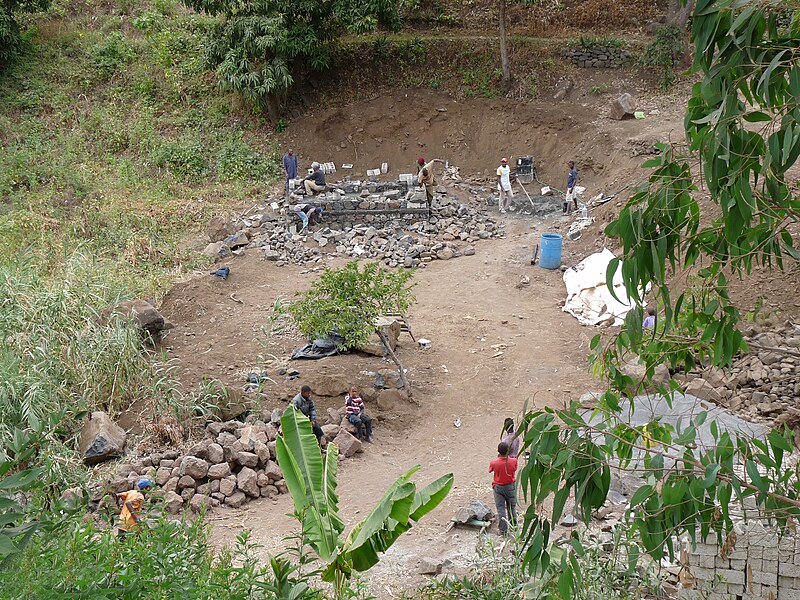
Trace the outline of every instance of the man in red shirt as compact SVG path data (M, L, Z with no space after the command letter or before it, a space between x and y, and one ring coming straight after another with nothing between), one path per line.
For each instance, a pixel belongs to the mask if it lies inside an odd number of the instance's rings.
M509 445L502 441L498 446L498 457L491 461L489 467L489 472L493 474L493 491L498 517L500 535L506 535L509 522L512 526L516 525L517 516L516 511L516 493L515 484L517 464L517 459L509 456Z

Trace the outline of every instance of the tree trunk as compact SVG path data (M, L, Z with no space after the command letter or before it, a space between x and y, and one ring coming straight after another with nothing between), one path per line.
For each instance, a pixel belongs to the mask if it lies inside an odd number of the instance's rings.
M686 28L689 19L694 9L695 0L687 0L685 6L682 6L681 0L670 0L666 14L666 20L667 24L674 24L681 28L682 30Z
M396 354L393 351L385 334L381 329L377 329L376 332L381 340L387 353L399 369L399 382L408 394L409 401L412 399L412 392L405 377L404 369Z
M511 82L511 77L508 54L506 28L506 0L499 0L499 14L500 36L500 46L502 73L502 85L505 90L509 89Z
M277 126L280 118L280 100L278 96L273 94L269 94L266 98L266 102L265 102L268 114L268 117L273 126L273 127Z

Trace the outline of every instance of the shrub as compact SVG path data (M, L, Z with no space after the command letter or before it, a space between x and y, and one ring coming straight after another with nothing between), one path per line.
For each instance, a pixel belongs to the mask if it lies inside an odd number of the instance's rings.
M262 153L253 149L241 138L237 138L228 141L220 150L217 157L217 174L220 179L227 180L245 180L264 179L270 171L270 164L266 156Z
M653 43L645 50L640 62L645 66L661 67L662 77L661 87L665 89L672 85L676 78L674 68L679 61L684 51L684 31L675 24L658 27Z
M113 32L104 41L93 46L90 51L90 57L93 65L100 74L107 77L114 73L119 67L132 61L136 55L135 51L131 44L118 32Z
M205 174L207 166L204 148L198 141L177 142L173 141L164 141L153 153L153 161L158 167L166 169L176 177L183 180L190 180Z

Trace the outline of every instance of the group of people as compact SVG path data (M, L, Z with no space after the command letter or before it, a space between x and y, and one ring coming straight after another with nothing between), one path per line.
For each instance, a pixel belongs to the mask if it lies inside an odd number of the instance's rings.
M345 397L345 408L347 420L353 426L355 436L362 441L373 442L372 427L372 419L366 412L364 402L359 393L357 386L351 386ZM311 396L312 390L310 386L304 384L299 393L293 398L292 403L296 409L308 418L318 442L322 447L322 439L325 435L318 422L316 406Z
M501 163L496 172L497 182L497 188L499 196L499 209L500 213L505 214L508 210L512 210L513 191L511 183L512 173L508 163L508 157L502 157ZM577 186L578 175L574 160L567 161L568 170L565 200L563 204L563 214L567 214L573 210L578 210Z

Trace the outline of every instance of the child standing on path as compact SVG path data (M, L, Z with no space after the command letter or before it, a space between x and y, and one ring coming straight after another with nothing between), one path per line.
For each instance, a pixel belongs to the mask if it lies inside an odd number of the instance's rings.
M516 525L517 516L516 511L516 493L515 484L517 465L517 459L508 456L509 452L509 447L507 443L501 442L498 446L498 457L491 461L489 467L489 472L493 474L493 492L498 518L500 535L506 535L508 528L508 524Z

